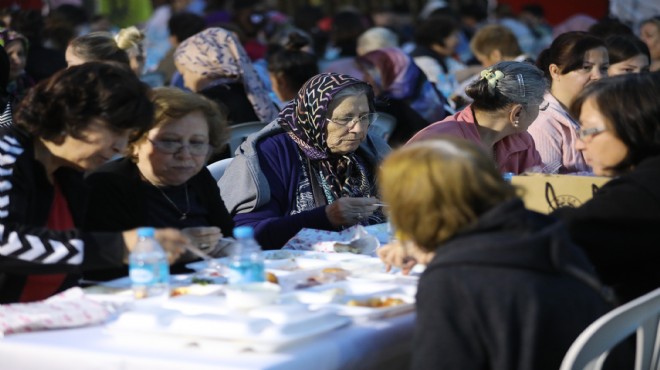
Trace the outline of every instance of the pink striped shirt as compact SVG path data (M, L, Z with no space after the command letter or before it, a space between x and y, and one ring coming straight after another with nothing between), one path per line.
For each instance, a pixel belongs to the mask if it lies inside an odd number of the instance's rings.
M542 159L545 173L574 174L580 173L581 174L590 173L591 169L586 163L581 152L574 147L578 139L577 134L580 125L570 116L553 95L548 92L543 98L550 104L545 111L540 111L538 117L531 125L528 130L534 140L537 149Z

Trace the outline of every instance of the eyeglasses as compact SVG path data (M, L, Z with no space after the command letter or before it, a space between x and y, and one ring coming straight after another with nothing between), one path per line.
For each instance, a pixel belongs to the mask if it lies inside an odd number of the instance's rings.
M178 153L182 151L184 147L188 148L191 155L199 156L207 154L210 146L208 143L195 142L184 144L180 141L168 140L157 140L147 139L155 148L164 153L169 154L174 154Z
M357 117L348 117L332 118L328 118L328 120L341 126L348 126L353 127L357 121L363 126L368 126L372 124L378 117L378 113L367 113Z
M605 131L607 131L607 128L602 127L598 127L596 128L592 128L582 129L578 130L577 135L580 140L585 141L588 139Z

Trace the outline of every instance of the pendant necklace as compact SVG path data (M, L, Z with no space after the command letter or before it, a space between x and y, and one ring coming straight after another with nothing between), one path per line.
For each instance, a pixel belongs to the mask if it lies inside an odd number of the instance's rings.
M186 210L185 212L181 211L174 201L169 197L168 197L162 189L156 186L155 186L160 192L163 196L176 210L178 212L182 215L179 219L180 220L184 220L188 217L187 216L190 211L190 206L188 193L187 184L185 184L184 187L185 194L186 200Z

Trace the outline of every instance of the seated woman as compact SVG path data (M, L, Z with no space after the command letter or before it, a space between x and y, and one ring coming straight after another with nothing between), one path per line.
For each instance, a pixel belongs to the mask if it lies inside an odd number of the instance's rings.
M127 259L129 251L137 241L136 230L111 233L81 231L86 209L86 188L83 182L83 172L95 169L126 148L131 133L148 129L153 121L153 106L148 98L148 90L129 70L103 63L88 63L60 71L47 80L43 80L30 91L17 111L14 126L2 129L0 148L0 182L5 185L0 188L0 227L4 231L0 237L0 303L39 300L77 284L80 271L90 269L122 266ZM157 230L156 236L173 260L178 257L190 240L177 230Z
M481 78L467 88L466 92L474 101L461 111L429 126L418 133L408 142L411 143L442 134L465 138L488 149L493 155L500 171L518 174L536 167L540 167L542 163L533 140L526 130L539 114L539 106L543 101L546 84L541 71L529 63L508 61L499 63L481 72Z
M279 118L258 133L250 136L240 147L240 154L235 157L219 182L222 196L237 225L250 225L255 227L256 237L264 249L278 249L303 228L335 230L358 224L376 224L384 221L382 213L378 210L374 180L375 170L390 147L381 139L367 135L369 126L375 119L372 91L368 84L346 75L324 73L311 78L300 90L297 97L280 112Z
M11 111L15 112L17 106L27 93L30 88L34 85L34 80L26 73L25 68L27 63L28 43L28 39L21 34L12 30L0 27L0 43L6 52L9 59L9 79L7 82L6 90L10 97Z
M379 173L379 186L383 199L389 206L390 221L400 237L431 257L420 279L416 299L416 321L413 342L412 369L488 369L499 370L522 369L558 369L565 353L581 331L611 308L586 257L578 247L571 242L562 223L551 217L526 210L512 186L503 179L489 155L473 144L461 139L447 138L416 143L397 150L384 160Z
M596 175L617 177L600 188L591 200L577 208L560 209L553 214L567 221L571 236L586 251L604 282L613 286L622 301L628 301L660 286L660 270L657 263L660 259L660 249L657 244L660 239L660 137L660 103L657 98L660 93L660 74L655 73L620 76L605 79L586 88L576 99L571 108L571 112L581 122L576 149L581 151Z
M388 141L391 146L397 146L406 142L416 133L431 123L445 118L447 114L444 107L446 102L444 97L426 77L413 61L411 57L398 48L384 48L368 52L355 60L364 73L363 80L367 81L374 89L376 97L376 109L380 112L389 113L396 118L397 124Z
M115 62L127 65L130 65L128 55L124 50L119 48L110 33L102 32L93 32L88 34L74 38L69 43L66 49L65 56L68 68L70 67L94 61L99 62Z
M298 32L291 32L288 36L287 43L283 46L277 45L278 50L269 50L267 61L267 67L269 76L273 90L277 97L283 104L282 108L290 101L295 98L297 93L307 80L319 73L317 57L312 53L305 50L309 45L309 38Z
M612 35L605 39L605 43L608 51L609 61L608 76L613 76L623 74L648 72L650 63L650 53L647 45L634 35Z
M587 85L607 76L607 72L609 65L608 53L602 40L584 32L575 31L565 33L556 38L548 49L544 50L537 59L537 65L543 72L550 83L550 89L543 99L550 104L537 118L530 127L528 131L532 136L543 162L544 172L549 173L572 174L589 174L591 170L584 160L583 156L575 147L579 125L575 119L568 112L568 108L579 92Z
M140 226L171 227L184 230L197 246L213 255L222 255L218 242L222 235L232 235L233 222L222 201L215 181L204 165L213 152L224 146L228 133L226 123L216 105L202 96L175 88L156 88L151 99L155 106L155 125L130 145L128 157L108 163L89 175L86 180L91 192L85 226L90 230L111 231L122 231Z
M250 60L235 34L222 28L209 28L188 38L179 44L174 55L175 64L184 81L184 86L194 92L198 92L216 102L226 114L230 125L252 121L269 122L277 117L278 110L270 98L267 89L255 70Z

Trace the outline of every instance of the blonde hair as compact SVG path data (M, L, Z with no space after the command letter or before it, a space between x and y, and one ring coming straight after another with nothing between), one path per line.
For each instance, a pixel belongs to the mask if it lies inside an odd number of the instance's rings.
M151 100L153 102L155 110L155 116L153 128L160 127L172 119L178 119L183 117L190 113L198 111L202 113L206 119L209 131L209 143L212 148L210 155L222 151L229 137L229 130L225 114L220 109L216 103L199 94L185 91L177 88L167 87L161 87L153 89ZM145 132L142 136L135 141L129 149L129 153L134 153L134 149L146 140L148 132Z
M139 47L145 36L141 31L134 26L121 29L118 33L114 38L115 41L118 47L123 50L127 50L135 47Z
M517 39L514 33L507 27L497 24L491 24L483 27L477 31L470 42L470 47L473 53L477 53L488 57L495 50L499 50L502 56L506 58L515 58L523 53L520 47Z
M434 251L442 243L474 223L480 215L506 200L516 197L515 188L505 181L497 169L495 163L482 149L471 143L462 139L441 136L409 145L396 150L383 161L379 173L379 183L381 198L389 205L390 221L404 239L411 240L421 248L427 251Z

